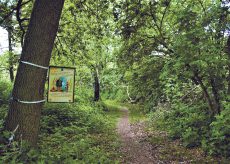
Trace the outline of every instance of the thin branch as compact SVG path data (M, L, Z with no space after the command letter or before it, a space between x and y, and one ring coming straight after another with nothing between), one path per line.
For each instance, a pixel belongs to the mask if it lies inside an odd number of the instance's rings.
M62 53L66 54L64 52L64 49L59 37L58 35L57 37L58 41L61 47Z
M162 32L163 21L166 15L166 13L170 5L171 1L171 0L167 3L169 4L166 6L161 19L160 24L160 29Z
M198 0L198 1L200 4L202 8L205 15L206 15L206 10L202 1L203 0Z
M18 0L17 6L16 9L16 17L20 28L22 32L21 41L21 45L22 47L24 43L23 39L24 40L25 31L22 25L22 21L23 22L21 18L20 17L20 12L21 8L22 0Z
M18 5L18 3L16 6L11 8L10 12L6 14L0 23L1 25L7 18L8 20L8 16L9 18L13 13L16 9L17 11ZM33 0L29 0L23 3L21 3L19 7L21 7L32 1Z
M61 54L57 45L57 43L54 44L54 45L58 53L59 58L61 55Z
M195 87L188 91L185 95L180 98L181 102L182 101L186 98L187 98L187 96L191 94L196 88L200 87L201 86L197 85Z

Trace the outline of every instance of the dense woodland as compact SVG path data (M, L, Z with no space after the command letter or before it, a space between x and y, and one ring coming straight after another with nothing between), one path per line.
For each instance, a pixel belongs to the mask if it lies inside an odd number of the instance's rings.
M167 132L169 140L179 140L183 146L189 149L199 148L208 156L228 160L230 156L230 26L230 2L226 0L64 0L0 0L0 26L8 32L8 50L0 55L0 126L1 130L0 145L0 161L7 163L59 162L70 163L119 163L119 154L117 150L119 146L118 137L115 130L120 106L128 106L137 115L144 115L150 129L155 129ZM51 65L76 67L75 103L49 103L25 104L15 101L11 97L31 101L44 99L47 95L47 70L32 67L24 64L19 61L27 61L47 67ZM22 53L17 51L18 47L22 47Z

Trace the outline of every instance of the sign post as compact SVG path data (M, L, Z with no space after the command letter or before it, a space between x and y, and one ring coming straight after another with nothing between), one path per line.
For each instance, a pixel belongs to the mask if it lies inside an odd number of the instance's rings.
M74 102L74 94L75 76L75 68L70 67L66 67L50 66L49 69L48 91L48 93L47 102L56 102L69 103Z

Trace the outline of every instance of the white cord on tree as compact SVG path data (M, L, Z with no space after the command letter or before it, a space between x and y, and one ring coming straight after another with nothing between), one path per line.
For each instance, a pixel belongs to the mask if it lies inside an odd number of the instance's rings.
M40 68L48 70L50 68L48 67L47 67L39 65L25 61L20 61L21 63L29 65Z
M46 101L46 99L42 100L34 101L23 101L15 98L11 98L11 100L15 100L17 102L25 104L35 104L42 103Z
M8 140L9 140L9 144L7 145L10 145L14 139L15 135L15 131L16 132L19 126L18 124L14 130L13 130L12 134Z
M35 104L42 103L46 101L46 99L42 100L34 101L24 101L11 97L11 100L15 100L17 102L25 104ZM32 63L25 61L20 60L21 63L29 65L40 68L48 70L49 68L50 67L46 67Z
M17 100L18 102L26 104L33 104L42 103L46 101L46 99L42 100L36 101L27 101Z

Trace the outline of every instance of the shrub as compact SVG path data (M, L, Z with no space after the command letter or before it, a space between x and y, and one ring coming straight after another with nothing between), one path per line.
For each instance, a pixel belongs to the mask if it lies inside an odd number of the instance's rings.
M8 105L2 105L0 108L0 129L4 128L3 127L4 120L6 116L8 107Z
M229 102L224 104L225 110L222 111L220 115L216 116L216 120L215 121L211 123L211 135L209 139L205 141L203 141L203 147L209 154L214 155L221 155L227 158L229 158L230 156L230 106Z
M173 139L182 139L184 146L189 147L193 147L201 145L202 140L206 137L209 132L209 126L211 122L211 120L207 113L207 108L205 105L199 104L191 106L182 103L178 103L174 105L173 105L170 110L158 109L156 110L156 114L151 115L151 120L154 120L155 124L161 129L165 129L169 132L169 136Z
M97 108L97 106L93 106L96 108L94 108L91 106L83 105L77 104L79 105L69 104L47 104L44 109L42 113L41 126L41 128L44 133L48 133L50 134L55 133L56 129L59 128L67 127L71 126L75 126L83 128L89 133L99 133L104 132L105 128L109 128L109 123L108 119L104 116L101 109Z
M60 104L54 103L56 104L45 104L42 114L41 121L41 132L39 136L38 149L30 149L25 143L19 142L13 142L13 145L4 152L4 155L0 157L0 161L7 163L77 163L112 163L110 151L114 151L114 146L111 144L116 141L115 135L110 131L115 131L111 121L104 113L100 105L94 104Z
M0 79L0 129L2 128L5 117L7 113L8 105L8 101L10 97L10 95L12 88L12 84L10 82L6 81L1 81Z
M0 106L3 104L7 104L10 97L11 92L12 88L12 84L10 82L6 81L1 81L0 79Z

